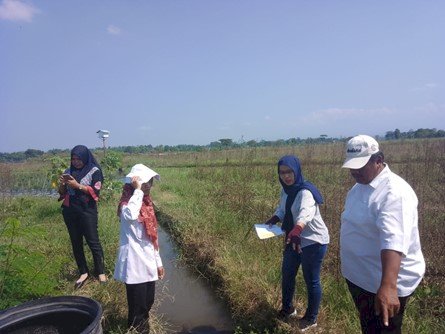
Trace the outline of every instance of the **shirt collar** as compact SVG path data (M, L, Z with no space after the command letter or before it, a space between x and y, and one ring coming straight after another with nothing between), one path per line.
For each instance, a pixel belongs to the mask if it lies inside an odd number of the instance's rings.
M385 166L383 170L368 184L373 188L376 189L381 182L385 179L390 172L389 166L385 163L384 166Z

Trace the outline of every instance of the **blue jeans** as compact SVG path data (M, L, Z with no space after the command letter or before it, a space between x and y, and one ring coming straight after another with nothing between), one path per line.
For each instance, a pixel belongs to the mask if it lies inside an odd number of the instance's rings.
M323 245L316 243L302 248L302 253L300 254L292 248L291 244L286 245L283 252L282 273L282 309L289 311L293 309L293 299L295 292L296 277L300 264L302 265L304 279L306 284L308 296L308 305L304 317L310 321L316 321L321 300L322 294L322 290L320 282L320 274L322 261L327 250L327 245Z

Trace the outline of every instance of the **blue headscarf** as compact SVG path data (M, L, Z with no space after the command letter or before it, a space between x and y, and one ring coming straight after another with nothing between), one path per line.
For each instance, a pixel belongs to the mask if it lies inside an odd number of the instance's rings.
M80 182L85 175L94 167L101 169L99 165L91 152L86 146L82 145L76 145L71 151L71 157L75 155L80 158L84 165L81 169L76 169L71 163L70 168L70 174L75 178L77 182ZM101 174L102 176L102 171Z
M296 156L290 155L286 155L281 158L278 162L278 172L281 165L287 166L293 171L295 180L294 184L290 185L286 185L279 176L279 180L287 197L285 208L285 216L283 220L282 228L287 234L291 231L294 226L293 217L291 210L292 205L299 191L303 189L309 190L312 194L316 203L321 205L323 202L323 198L321 194L317 188L310 181L305 181L301 172L301 168L299 160Z

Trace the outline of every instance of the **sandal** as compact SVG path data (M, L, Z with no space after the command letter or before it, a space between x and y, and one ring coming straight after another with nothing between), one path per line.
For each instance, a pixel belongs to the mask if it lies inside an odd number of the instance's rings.
M88 274L85 275L87 275L82 281L79 277L79 280L76 281L74 287L75 290L80 289L85 283L89 277ZM86 274L82 274L81 277L84 275Z
M105 275L106 274L100 274L98 277L100 285L101 284L106 284L108 280L107 279Z

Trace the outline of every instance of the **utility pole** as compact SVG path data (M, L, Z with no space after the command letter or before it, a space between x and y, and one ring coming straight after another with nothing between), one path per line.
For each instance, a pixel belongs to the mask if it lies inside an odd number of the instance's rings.
M104 158L106 154L106 140L109 136L110 132L107 130L99 130L95 133L97 133L99 138L102 139L103 144Z

